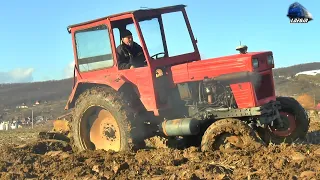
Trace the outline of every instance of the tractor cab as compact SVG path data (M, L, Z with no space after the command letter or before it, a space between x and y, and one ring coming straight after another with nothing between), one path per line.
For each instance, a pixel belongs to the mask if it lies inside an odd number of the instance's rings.
M120 71L119 64L120 58L117 54L117 49L122 43L120 36L122 32L128 30L132 33L133 41L137 43L142 48L142 52L139 57L133 57L133 59L142 57L145 61L145 66L149 66L153 69L157 67L161 67L175 64L179 64L196 60L200 60L200 56L198 50L195 39L192 32L185 9L186 5L177 5L173 6L154 9L143 9L117 14L83 23L69 26L68 31L73 34L76 57L76 65L81 73L108 68L114 68Z
M163 106L167 106L167 95L160 95L167 90L166 85L170 85L170 80L159 76L170 73L170 69L173 65L184 64L188 62L200 60L200 56L195 38L194 38L184 5L171 6L153 9L143 9L116 14L101 18L81 23L68 26L68 31L72 36L75 61L74 79L75 79L73 90L69 99L66 110L74 106L74 97L81 92L77 86L90 82L90 84L104 84L118 91L125 84L129 84L135 92L139 92L139 98L143 103L146 109L155 112ZM122 43L121 34L128 29L132 35L133 41L139 45L142 50L137 57L132 57L134 62L137 58L142 58L144 65L131 68L120 68L120 62L124 62L117 50Z

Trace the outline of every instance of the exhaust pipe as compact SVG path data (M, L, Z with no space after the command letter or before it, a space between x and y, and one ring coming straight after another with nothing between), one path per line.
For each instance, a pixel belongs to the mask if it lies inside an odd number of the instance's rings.
M195 135L199 133L200 131L200 125L199 120L198 120L191 118L184 118L180 119L166 120L161 123L159 127L160 132L167 136L180 136Z

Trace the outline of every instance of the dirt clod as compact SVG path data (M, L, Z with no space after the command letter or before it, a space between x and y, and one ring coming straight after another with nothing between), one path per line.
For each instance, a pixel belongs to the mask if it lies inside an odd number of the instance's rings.
M305 178L309 179L315 177L316 173L313 171L305 171L300 174L300 178Z
M314 151L314 155L320 156L320 148Z
M291 156L291 159L294 161L303 161L306 157L306 156L299 152L293 152Z

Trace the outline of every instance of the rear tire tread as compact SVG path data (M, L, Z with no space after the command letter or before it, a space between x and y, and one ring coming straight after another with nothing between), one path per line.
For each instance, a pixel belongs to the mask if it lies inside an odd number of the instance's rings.
M76 101L75 106L73 113L73 117L72 128L73 135L71 135L72 147L77 152L85 150L82 145L79 135L79 128L76 128L80 122L82 114L90 107L90 104L94 104L97 105L111 108L112 114L115 114L120 117L115 117L116 120L120 129L121 135L120 139L121 143L120 151L128 151L136 149L140 143L135 143L139 139L134 137L135 127L134 127L137 122L138 113L133 110L130 103L124 98L124 94L116 91L108 87L94 87L89 89L82 93Z

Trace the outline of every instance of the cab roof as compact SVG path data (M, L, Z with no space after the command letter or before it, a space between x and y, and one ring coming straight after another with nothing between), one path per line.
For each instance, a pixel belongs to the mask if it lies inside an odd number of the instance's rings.
M103 20L109 18L118 16L128 14L134 14L132 15L141 14L148 14L149 12L160 11L174 10L178 10L186 7L186 5L181 4L179 5L169 6L158 8L140 9L124 12L116 14L114 14L104 17L88 21L76 24L70 25L67 28L67 29L69 33L71 32L70 29L75 27L92 23Z

